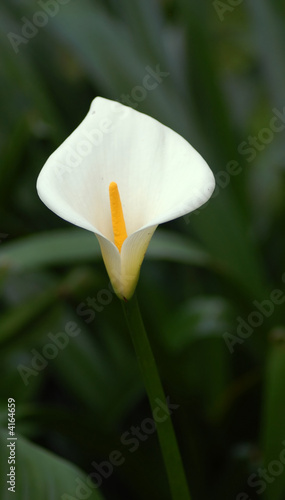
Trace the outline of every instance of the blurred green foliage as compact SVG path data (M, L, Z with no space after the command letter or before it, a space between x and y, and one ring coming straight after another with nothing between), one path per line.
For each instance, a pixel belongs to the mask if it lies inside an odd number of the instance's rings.
M285 402L284 398L285 362L284 290L285 286L284 192L285 182L285 67L284 4L279 0L208 1L204 0L52 0L32 1L2 0L1 12L0 215L0 282L1 450L1 499L135 499L169 499L168 489L155 433L144 438L133 453L121 437L151 415L119 303L111 292L95 237L60 220L39 201L35 188L37 176L46 159L85 116L92 99L97 95L129 103L179 132L205 157L217 177L217 189L211 201L197 212L159 228L152 241L142 268L138 294L167 395L180 407L172 413L193 499L285 500ZM7 397L16 399L17 461L16 494L7 492ZM140 95L147 68L165 73L157 87ZM100 489L86 485L88 474L97 472L93 464L109 461L104 474L93 476ZM118 449L124 459L110 471L110 454Z

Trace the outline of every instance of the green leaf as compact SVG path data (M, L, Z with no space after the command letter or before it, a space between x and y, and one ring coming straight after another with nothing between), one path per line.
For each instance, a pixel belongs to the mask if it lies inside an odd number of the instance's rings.
M189 218L192 227L213 257L222 261L227 268L227 272L238 286L251 298L261 297L266 291L265 279L259 250L252 239L248 238L244 241L244 235L249 233L250 227L244 182L244 171L237 150L239 139L236 134L232 116L225 100L225 92L221 82L224 76L219 73L219 59L220 55L217 50L217 44L213 43L213 36L210 23L210 13L215 12L212 3L199 0L179 0L180 13L184 18L187 26L188 46L188 59L193 77L189 83L195 93L195 85L200 89L196 101L197 111L195 115L196 125L200 124L204 132L204 141L198 145L198 150L208 161L214 172L227 176L227 166L230 161L237 160L241 171L237 176L228 177L228 181L218 184L215 198L211 199L208 208L203 207L198 216ZM187 138L193 144L192 137Z
M26 114L33 125L38 128L39 124L39 120L43 120L46 125L50 126L49 132L56 143L64 138L66 131L57 108L54 103L52 93L47 89L46 84L40 73L29 52L22 49L21 53L16 55L7 37L4 37L4 33L21 33L22 21L19 20L20 14L14 16L9 12L10 8L4 8L0 21L0 40L1 54L5 79L11 93L12 99L8 98L9 107L5 111L9 121L13 121L13 128L19 119L19 116Z
M21 436L17 436L16 447L16 481L15 493L8 491L9 484L6 481L6 474L10 473L10 465L8 465L9 448L7 448L7 443L13 443L13 441L7 441L7 433L3 430L0 434L0 462L1 466L0 489L1 500L38 500L42 499L47 500L76 500L81 497L77 495L81 484L82 491L81 495L85 489L85 495L88 495L88 500L103 500L102 496L94 486L90 486L90 481L86 484L88 477L78 467L48 451L28 441Z
M277 329L272 332L272 337L276 337L275 341L281 336L281 341L274 344L271 348L269 354L266 372L265 387L264 416L263 420L262 439L264 454L263 468L267 470L268 481L262 480L266 488L265 495L267 500L283 500L285 492L285 477L284 473L285 451L285 393L284 389L285 371L285 346L284 342L285 334L285 329ZM279 467L280 472L276 473Z
M223 297L199 296L184 303L167 317L163 329L165 333L164 337L169 349L173 352L181 352L191 344L204 339L217 338L221 339L223 332L227 330L233 321L234 313L233 308L229 302ZM172 334L175 330L175 335Z
M191 391L199 393L199 397L204 398L209 414L215 410L218 400L227 387L229 372L229 361L227 349L222 335L228 328L231 323L233 315L233 309L230 303L222 297L201 296L187 301L178 309L167 316L163 327L164 335L163 340L169 356L176 358L176 376L180 377L180 386L188 386Z
M52 265L62 265L85 261L91 261L100 256L100 249L96 239L92 233L81 230L68 229L66 230L58 230L29 236L20 240L14 241L2 246L0 250L0 266L15 271L22 271Z
M79 229L67 229L63 230L56 230L26 237L21 240L13 241L4 245L0 249L0 267L7 268L13 271L21 271L54 265L67 265L85 262L91 262L101 258L101 251L96 237L90 232ZM209 255L187 237L168 231L158 231L154 236L147 252L147 258L155 260L159 259L201 266L209 265L211 262Z
M284 64L285 52L284 31L283 20L281 20L274 3L264 0L259 0L258 3L252 0L245 3L251 18L251 28L255 41L255 45L263 74L266 83L271 97L271 102L279 107L282 113L285 100L285 89L284 85L285 79L285 69Z
M191 114L186 113L185 103L177 92L176 78L172 77L177 69L172 67L168 61L164 64L163 60L152 53L152 58L141 55L133 42L133 34L137 29L137 17L132 16L132 27L127 23L123 23L118 19L107 14L104 10L86 0L83 10L79 4L70 2L66 8L56 16L53 23L46 27L50 31L54 41L59 40L65 44L74 56L81 64L95 85L96 90L101 89L102 94L125 103L126 96L130 97L135 87L143 84L143 79L148 74L146 67L150 65L154 71L157 65L167 74L155 89L147 92L143 103L131 98L131 105L136 108L142 104L142 111L150 114L181 133L197 135L197 129L194 125ZM143 26L139 28L145 33L146 21L142 16L147 16L145 5L141 15L135 8L136 16L140 15ZM151 29L153 39L155 29L153 25ZM155 20L152 18L149 24L153 24Z
M13 307L2 314L1 321L0 343L9 340L19 333L21 332L37 319L41 318L44 313L50 310L50 308L57 296L57 288L52 287L37 296L27 300L18 306Z
M95 322L94 339L81 323L78 329L80 333L70 341L67 347L63 349L53 361L53 370L61 381L65 389L76 396L85 406L90 411L95 415L97 424L105 428L109 428L123 418L128 410L140 397L142 393L141 381L138 374L137 363L122 335L114 332L103 326L99 329ZM79 320L74 314L74 323ZM68 317L73 319L71 310Z
M197 243L193 243L189 237L168 231L158 230L152 239L146 254L146 258L157 260L164 260L182 263L183 264L202 266L209 266L214 264L209 254L200 247Z
M3 201L10 197L10 190L15 184L15 179L19 174L19 172L22 168L21 160L24 155L24 150L27 144L29 130L26 117L20 117L15 125L7 142L3 148L0 169L1 180L0 189L1 200L3 204Z

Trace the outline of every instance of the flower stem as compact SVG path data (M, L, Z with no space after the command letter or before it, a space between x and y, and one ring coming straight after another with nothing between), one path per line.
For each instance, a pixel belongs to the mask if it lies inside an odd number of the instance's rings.
M145 329L136 296L135 294L129 302L122 302L127 323L132 340L140 366L145 386L156 425L160 445L168 478L170 488L173 500L191 500L180 454L170 415L171 411L168 412L168 418L160 422L155 417L157 410L159 400L167 409L167 403L156 364L148 338Z

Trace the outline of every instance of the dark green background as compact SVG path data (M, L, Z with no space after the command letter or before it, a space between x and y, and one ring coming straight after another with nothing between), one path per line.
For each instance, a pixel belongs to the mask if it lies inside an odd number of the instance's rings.
M120 450L125 460L102 483L88 498L121 499L170 499L156 435L151 433L133 453L121 442L122 435L151 415L119 302L113 295L99 313L82 316L77 309L90 298L98 301L109 284L95 237L60 220L41 203L35 191L36 178L46 159L84 118L95 95L121 101L129 94L136 109L155 117L184 136L206 159L217 177L217 191L208 205L193 214L160 227L153 238L142 269L137 292L167 395L180 407L172 414L193 500L224 500L285 500L285 361L284 338L285 260L284 250L285 124L285 6L281 0L208 1L204 0L80 0L42 2L1 0L0 125L0 278L1 282L0 315L1 422L2 426L0 499L78 499L76 478L95 472L92 463L106 461L113 450ZM17 494L7 493L7 397L16 399L17 461ZM72 321L80 331L49 361L39 357L51 342L50 334L58 335ZM134 99L149 67L157 68L170 74L141 101ZM33 371L24 380L20 374L23 366ZM41 17L48 4L53 10Z

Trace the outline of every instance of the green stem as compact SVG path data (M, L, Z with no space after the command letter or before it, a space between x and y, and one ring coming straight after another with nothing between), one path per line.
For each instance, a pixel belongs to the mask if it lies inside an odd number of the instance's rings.
M156 364L148 338L146 333L136 296L134 296L130 301L123 303L124 312L134 347L136 352L152 411L157 411L158 405L158 400L167 407L167 403ZM156 413L153 413L156 421L156 426L159 440L173 500L191 500L180 454L170 416L163 421L159 422L155 418Z

